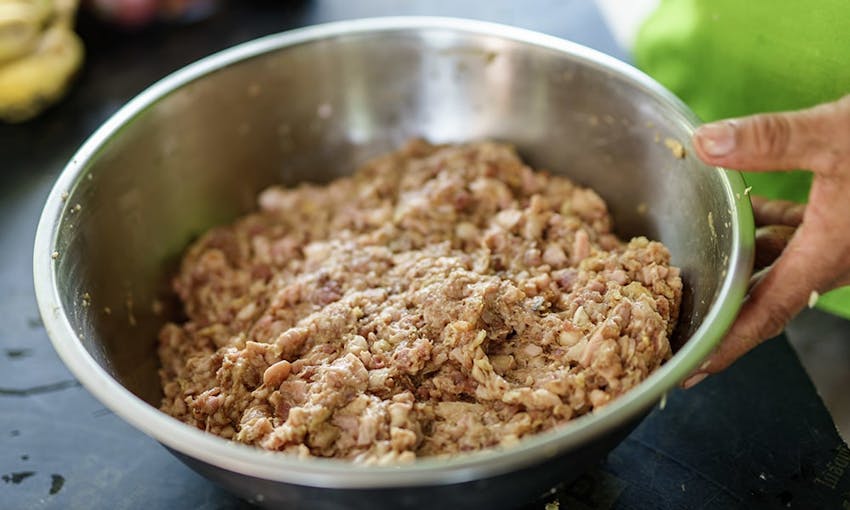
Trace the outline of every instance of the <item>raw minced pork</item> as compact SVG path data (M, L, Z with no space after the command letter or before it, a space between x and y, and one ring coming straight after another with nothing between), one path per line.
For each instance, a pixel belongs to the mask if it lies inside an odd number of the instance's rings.
M488 142L442 146L414 140L398 151L370 161L352 175L324 185L304 184L293 189L269 188L259 196L259 211L208 232L188 249L173 284L189 320L165 325L160 332L159 352L164 393L161 409L178 419L219 436L268 449L305 456L335 457L368 464L402 463L422 456L447 455L514 443L525 436L546 430L600 407L635 386L672 355L668 338L678 313L683 283L664 246L641 237L625 243L615 237L605 204L595 192L525 165L509 145Z

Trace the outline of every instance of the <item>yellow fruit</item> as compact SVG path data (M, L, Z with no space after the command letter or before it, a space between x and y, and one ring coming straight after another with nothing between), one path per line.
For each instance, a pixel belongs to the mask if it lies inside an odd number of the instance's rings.
M38 42L39 36L53 10L52 2L48 0L0 0L0 64L27 54L33 50Z
M64 23L55 23L41 34L32 52L15 60L0 65L0 119L9 122L19 122L34 117L63 94L71 78L82 62L83 56L83 46L78 36Z

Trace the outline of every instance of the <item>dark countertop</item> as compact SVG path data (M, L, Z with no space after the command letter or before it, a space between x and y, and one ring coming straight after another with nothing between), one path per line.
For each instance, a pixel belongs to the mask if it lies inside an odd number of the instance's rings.
M355 17L394 14L450 15L504 22L561 36L622 58L591 1L414 1L402 3L391 0L290 2L258 1L231 2L211 19L192 26L156 28L132 34L109 31L84 18L79 25L88 50L86 65L68 98L34 122L16 126L0 125L0 325L0 507L13 509L68 508L173 508L230 509L251 507L189 470L151 439L124 423L81 388L54 353L39 318L32 287L31 252L39 211L54 179L78 145L119 106L157 79L202 56L258 36L308 24ZM688 392L676 391L595 470L528 507L536 509L557 498L563 508L643 509L662 508L850 508L850 482L845 472L850 454L799 361L783 336L758 348L731 369Z

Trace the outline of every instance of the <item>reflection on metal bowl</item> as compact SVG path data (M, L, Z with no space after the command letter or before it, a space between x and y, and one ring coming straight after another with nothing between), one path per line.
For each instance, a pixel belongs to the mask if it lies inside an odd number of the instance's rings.
M692 156L689 140L697 120L675 97L635 69L589 49L548 36L493 24L440 18L383 18L322 25L258 39L199 61L153 85L113 116L87 141L63 171L46 203L35 242L35 281L40 310L55 347L74 374L105 405L209 478L255 503L292 508L514 507L592 466L633 428L655 403L701 362L722 337L741 305L754 256L752 215L740 175L703 165ZM474 453L447 460L425 459L400 467L364 467L327 459L301 460L232 443L186 425L156 410L161 396L155 348L157 330L174 311L167 284L182 251L202 231L252 209L257 193L268 184L328 180L416 135L437 142L460 142L488 138L512 142L531 166L561 170L573 180L597 190L609 204L620 236L645 235L666 243L686 282L681 318L674 334L675 356L629 394L558 429L525 439L514 448Z

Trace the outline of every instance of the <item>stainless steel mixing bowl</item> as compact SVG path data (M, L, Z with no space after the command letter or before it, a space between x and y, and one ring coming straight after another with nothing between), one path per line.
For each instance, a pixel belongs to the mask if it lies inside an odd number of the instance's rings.
M56 350L83 385L110 409L169 448L191 467L251 501L293 508L512 507L585 470L617 444L662 396L693 370L718 342L738 311L746 289L753 253L752 215L741 176L699 163L688 142L697 120L681 102L639 71L595 51L542 34L479 22L430 18L384 18L328 24L266 37L206 58L156 83L115 114L82 147L61 174L48 199L38 229L34 253L35 284L41 313ZM157 328L176 311L167 283L185 246L204 230L252 209L257 191L275 182L324 181L349 172L368 157L393 149L413 135L441 142L491 138L513 142L532 165L564 174L599 191L609 203L621 236L644 234L668 244L687 287L672 359L633 391L600 410L506 450L475 453L450 460L424 460L400 467L362 467L335 460L301 460L232 443L186 425L156 410L160 396L155 349Z

